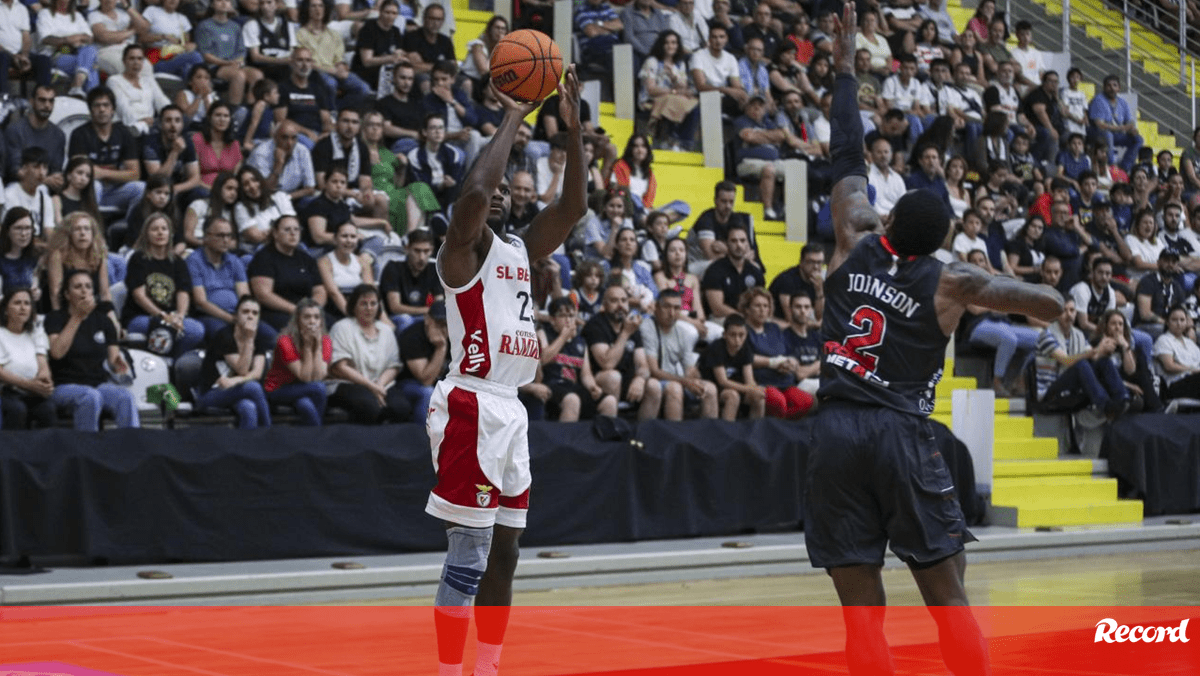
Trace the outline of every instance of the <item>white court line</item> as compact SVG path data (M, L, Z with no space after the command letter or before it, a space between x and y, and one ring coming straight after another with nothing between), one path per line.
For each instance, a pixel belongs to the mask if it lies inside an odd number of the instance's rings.
M0 648L55 644L72 643L86 641L138 640L151 638L143 636L110 636L108 637L91 637L65 638L35 641L10 642L0 640Z
M257 657L240 653L183 643L157 637L144 637L149 640L170 645L208 652L258 662L291 668L308 672L333 676L345 676L345 672L337 672L299 665L292 663Z
M210 676L230 676L221 672L216 672L159 660L152 658L140 656L120 651L92 646L83 641L68 641L67 643L72 646L84 648L99 652L121 656L153 664L180 669Z

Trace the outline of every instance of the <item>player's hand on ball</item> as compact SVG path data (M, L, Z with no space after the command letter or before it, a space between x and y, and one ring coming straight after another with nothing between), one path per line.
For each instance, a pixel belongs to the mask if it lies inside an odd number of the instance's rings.
M498 88L494 81L490 81L489 86L493 94L501 104L506 113L516 113L519 119L523 119L531 113L538 107L539 103L530 103L519 101L506 94Z

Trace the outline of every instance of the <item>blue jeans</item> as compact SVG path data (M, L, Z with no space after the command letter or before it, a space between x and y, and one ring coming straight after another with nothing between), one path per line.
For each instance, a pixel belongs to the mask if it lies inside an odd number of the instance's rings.
M399 382L398 386L402 388L402 392L412 406L413 412L413 421L424 425L428 414L430 400L434 389L434 385L425 385L414 379L409 379Z
M145 188L145 183L141 181L132 181L118 185L106 183L101 181L95 181L98 206L116 209L120 214L128 213L131 208L142 200Z
M1042 404L1049 410L1073 411L1088 405L1093 406L1107 413L1118 409L1116 408L1130 398L1118 368L1109 357L1092 360L1085 360L1078 362L1060 374L1058 378L1050 385L1042 399Z
M320 75L334 98L337 109L357 107L361 102L373 96L371 87L357 74L350 72L346 78L339 80L334 76L325 72L313 71ZM338 95L339 86L342 90L342 96Z
M266 428L271 426L270 409L262 385L256 381L249 381L227 389L215 387L199 397L196 402L198 409L210 408L233 409L239 420L237 429L249 429Z
M196 51L190 52L183 52L169 59L160 61L153 66L156 73L166 73L180 78L186 80L188 73L192 67L204 61L203 55Z
M1012 360L1018 349L1030 352L1036 349L1039 332L1029 327L1017 326L1010 323L986 319L979 322L973 330L969 338L970 342L985 345L995 349L994 377L1001 380L1007 373Z
M99 72L95 67L97 56L97 48L91 44L79 46L75 53L61 54L52 57L52 62L55 67L65 72L73 78L77 72L84 71L87 76L84 86L85 91L89 91L99 84Z
M1089 130L1093 137L1101 140L1107 144L1110 164L1117 165L1127 173L1131 173L1139 152L1144 142L1141 136L1136 133L1114 132L1093 127ZM1122 146L1126 150L1118 163L1116 156L1116 146Z
M135 397L131 391L110 383L104 383L95 388L76 384L63 384L56 386L51 398L56 407L73 409L74 430L94 432L99 431L99 422L102 411L107 411L114 416L118 428L136 428L141 425Z
M281 386L273 391L266 394L267 400L272 405L288 405L293 406L301 417L301 424L307 426L321 426L326 409L327 395L325 384L321 382L294 382Z
M205 327L201 322L186 316L183 321L183 334L178 336L173 347L172 356L179 356L197 347L203 342L205 335ZM128 322L127 328L130 333L148 334L151 318L147 315L140 315L135 317Z

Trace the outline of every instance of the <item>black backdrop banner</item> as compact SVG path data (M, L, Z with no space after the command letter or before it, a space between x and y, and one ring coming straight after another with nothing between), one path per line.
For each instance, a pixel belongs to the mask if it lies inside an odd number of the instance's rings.
M1103 441L1102 456L1107 455L1109 473L1131 486L1143 500L1145 516L1188 513L1200 510L1200 416L1191 415L1144 414L1119 418L1111 427Z
M0 560L30 559L119 564L183 561L200 562L400 553L439 550L446 544L442 525L423 511L434 478L427 436L422 425L377 427L342 425L319 428L282 427L251 431L215 428L172 430L112 430L97 434L52 430L0 434ZM528 527L521 544L539 546L721 535L764 529L796 528L802 521L802 492L809 424L771 420L737 421L640 422L632 442L598 440L590 423L531 423L531 461L534 478ZM969 521L977 504L973 474L965 448L941 425L945 450Z

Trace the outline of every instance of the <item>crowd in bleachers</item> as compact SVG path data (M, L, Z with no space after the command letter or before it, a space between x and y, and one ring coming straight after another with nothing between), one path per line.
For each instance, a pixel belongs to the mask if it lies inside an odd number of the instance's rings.
M68 0L42 4L0 1L0 71L12 78L3 96L4 129L0 357L4 430L64 423L95 431L105 413L121 427L140 425L127 348L145 349L174 362L175 383L198 412L232 412L243 429L266 426L283 411L302 424L321 425L332 407L361 424L424 420L430 393L450 362L444 296L434 265L460 181L500 120L501 108L487 85L488 54L510 25L493 17L463 53L455 53L448 5L432 2L164 0L138 7L106 0L85 9ZM568 421L605 413L647 418L801 416L813 407L819 364L825 246L830 240L828 189L831 2L630 1L622 7L586 0L573 8L581 63L617 78L637 76L641 126L621 147L582 110L590 209L558 252L530 264L542 373L520 393L533 416ZM1200 353L1193 328L1200 312L1200 129L1182 158L1147 153L1114 77L1088 102L1077 68L1061 81L1030 41L1029 24L1016 22L1017 47L1007 46L1009 23L988 0L960 31L937 0L863 0L856 69L874 205L885 221L893 202L909 188L928 188L942 195L957 224L939 257L1052 284L1075 301L1064 320L1044 327L1023 318L969 313L959 331L960 343L994 351L995 386L1000 395L1021 391L1028 371L1046 405L1093 406L1117 416L1135 401L1148 411L1200 393ZM561 192L566 154L556 97L518 135L505 169L513 203L504 231L517 235ZM739 189L758 195L766 220L781 218L781 160L808 159L813 239L790 269L766 271L752 215L735 209ZM659 195L653 154L696 148L700 91L719 90L731 159L725 179L681 201ZM529 2L513 18L518 26L549 27L552 5ZM610 50L622 41L634 45L635 72L612 74ZM678 224L700 210L685 235Z

